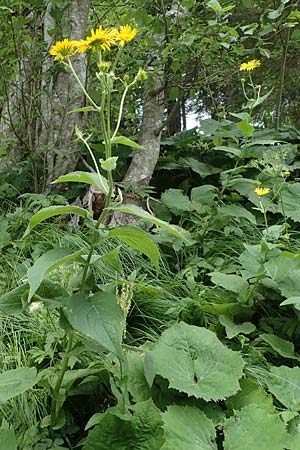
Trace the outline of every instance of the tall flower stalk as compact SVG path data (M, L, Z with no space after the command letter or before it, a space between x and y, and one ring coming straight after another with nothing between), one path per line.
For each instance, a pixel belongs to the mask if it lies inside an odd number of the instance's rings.
M100 161L100 167L89 145L89 135L87 138L79 129L75 130L78 139L82 141L91 155L100 184L102 179L100 168L107 173L107 189L104 207L94 227L87 256L83 268L79 291L84 292L89 269L94 250L99 237L99 229L109 214L114 187L112 171L116 168L117 157L112 156L112 148L113 142L116 137L120 126L126 94L131 87L139 81L146 78L146 72L140 69L132 81L128 82L127 78L121 79L115 73L120 55L126 43L130 42L137 35L137 30L127 25L121 26L119 30L115 28L105 28L101 26L96 29L92 29L90 33L86 38L79 41L65 39L54 44L50 51L55 60L70 70L92 109L99 114L102 133L104 137L105 159ZM71 59L74 55L90 51L96 57L97 71L96 76L100 84L101 98L99 106L93 99L81 82L72 64ZM51 426L53 430L61 408L61 404L58 399L73 346L74 332L70 331L67 335L67 342L59 373L54 388L51 409ZM114 88L114 84L117 79L122 83L123 91L118 108L117 118L114 128L111 122L111 115L112 95ZM114 46L119 48L113 61L106 61L104 57ZM120 362L120 368L121 372L126 370L126 362Z

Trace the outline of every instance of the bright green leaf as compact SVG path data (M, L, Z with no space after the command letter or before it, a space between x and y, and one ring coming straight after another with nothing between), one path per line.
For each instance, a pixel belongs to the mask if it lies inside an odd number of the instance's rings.
M271 346L273 350L281 356L285 358L294 359L299 360L299 357L296 356L294 352L294 344L291 342L281 338L278 336L271 334L261 334L260 337L262 340Z
M224 450L284 450L288 437L285 431L285 425L280 419L278 415L268 413L255 404L251 404L238 411L235 412L235 416L231 417L225 421L224 428L225 441L224 442Z
M102 192L107 195L109 190L108 185L107 179L101 175L100 176L96 173L92 173L81 171L77 171L59 177L59 178L52 183L53 184L57 183L70 182L76 182L83 183L95 186L96 187Z
M185 211L189 211L193 208L189 199L186 195L184 195L180 189L169 189L163 193L161 197L161 201L175 214L180 214Z
M256 326L249 322L245 322L240 324L235 324L231 319L226 316L220 314L219 319L220 323L225 327L227 338L231 339L240 334L249 334L256 330Z
M172 405L168 407L167 411L163 414L164 426L166 437L166 441L160 450L217 450L216 441L216 431L213 422L201 411L197 407Z
M169 387L204 400L220 400L232 395L239 389L238 381L243 373L244 362L239 354L230 350L220 342L214 333L206 329L186 324L182 322L175 325L164 331L156 343L153 350L145 354L145 375L150 387L153 383L156 373L169 381Z
M31 368L24 367L10 370L0 373L0 403L8 400L16 396L21 394L30 389L37 383L37 373L36 368L32 367Z
M67 316L70 323L75 330L94 340L103 347L117 356L122 360L123 354L121 345L123 332L124 320L124 315L120 307L117 302L116 295L108 292L98 292L91 297L81 294L74 294L69 300L67 304Z
M43 279L47 273L61 265L77 261L79 261L81 253L81 250L80 250L72 254L72 250L68 248L58 248L56 249L52 249L44 254L36 260L32 267L28 270L27 274L28 278L28 282L30 286L30 290L28 298L29 302L36 291L37 291Z
M29 234L32 229L42 222L50 218L58 215L71 214L75 214L85 218L88 214L88 211L82 208L75 206L68 205L66 206L52 206L45 208L43 208L31 217L29 224L25 232L23 237Z
M244 207L238 205L230 204L232 205L228 205L218 208L218 214L222 216L239 217L245 218L247 220L252 224L256 224L256 219L254 215Z
M240 293L248 289L248 283L239 276L237 275L227 274L219 272L213 272L209 274L213 283L224 288L225 289L233 292Z
M144 147L128 138L124 136L118 136L112 139L111 140L111 144L120 144L134 148L140 149L144 149Z
M254 133L255 129L247 120L242 120L241 122L237 123L237 126L238 128L245 137L252 137Z
M146 232L136 227L127 227L123 226L125 227L121 227L110 229L109 233L108 238L117 238L133 249L138 251L142 253L148 257L156 268L158 269L159 257L159 250L157 246L149 236Z
M0 449L5 450L17 450L17 443L15 433L13 429L0 429Z
M276 397L279 402L287 408L293 411L300 411L300 367L294 367L292 368L284 366L276 367L272 366L270 369L270 373L267 380L267 385L270 392Z
M135 205L119 205L111 208L112 210L117 211L136 216L146 221L157 225L165 229L179 238L187 241L191 241L189 233L185 230L175 225L172 225L155 217L143 209Z

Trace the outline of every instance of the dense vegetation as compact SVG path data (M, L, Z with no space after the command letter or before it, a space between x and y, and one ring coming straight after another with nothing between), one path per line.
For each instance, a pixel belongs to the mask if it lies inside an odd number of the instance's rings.
M29 1L0 0L0 12L3 17L0 92L1 265L0 288L0 450L86 449L90 450L300 450L300 266L299 97L299 2L286 0L268 1L148 1L98 2ZM189 128L191 110L199 125ZM74 21L81 10L81 21ZM85 30L78 35L79 24Z

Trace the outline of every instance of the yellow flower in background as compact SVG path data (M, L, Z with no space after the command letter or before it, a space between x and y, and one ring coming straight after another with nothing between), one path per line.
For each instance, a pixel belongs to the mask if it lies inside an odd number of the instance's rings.
M287 178L288 177L290 176L291 172L287 170L285 171L284 171L282 175Z
M115 38L118 42L119 41L121 47L123 47L124 46L126 42L131 42L129 41L133 40L137 33L138 32L136 28L131 28L131 26L127 25L123 25L125 26L120 26L120 30L116 32Z
M270 189L268 188L256 188L255 191L258 196L261 197L269 193L270 191Z
M76 48L76 53L82 53L86 52L88 48L88 44L86 40L83 39L79 41L74 41Z
M240 67L240 71L251 71L260 66L262 61L255 59L245 63L241 64Z
M91 28L91 35L85 38L85 40L81 41L81 46L78 47L78 52L82 52L88 50L94 50L99 47L102 50L109 51L112 44L114 44L117 30L112 28L105 29L101 26L95 30Z
M61 41L57 41L52 47L50 51L51 56L55 56L55 60L61 60L61 61L72 56L76 53L76 45L77 41L70 41L69 39L65 38L65 39Z

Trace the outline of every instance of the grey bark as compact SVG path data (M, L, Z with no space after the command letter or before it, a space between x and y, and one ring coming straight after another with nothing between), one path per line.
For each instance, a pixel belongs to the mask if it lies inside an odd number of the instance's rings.
M135 152L127 172L123 181L128 182L137 183L143 185L148 185L151 179L157 162L159 157L160 149L161 131L162 133L164 114L164 92L162 79L158 75L154 75L155 87L151 90L146 90L144 97L143 112L142 122L139 137L139 142L144 148L144 150L139 150Z
M53 58L49 56L44 65L44 93L42 101L42 120L39 146L45 150L45 159L46 175L44 188L50 191L50 183L59 176L73 170L77 163L79 147L74 138L74 126L81 127L83 119L81 114L68 112L84 105L85 99L83 93L71 74L63 66L53 62ZM78 40L85 37L90 4L90 0L72 0L64 13L63 21L64 27L62 38L67 36L71 40ZM86 85L87 69L85 56L83 54L72 57L72 63L82 83ZM51 14L52 6L50 2L45 15L44 26L44 39L48 44L49 50L54 42L48 31L53 29L55 24ZM53 75L53 63L55 68L57 74Z

